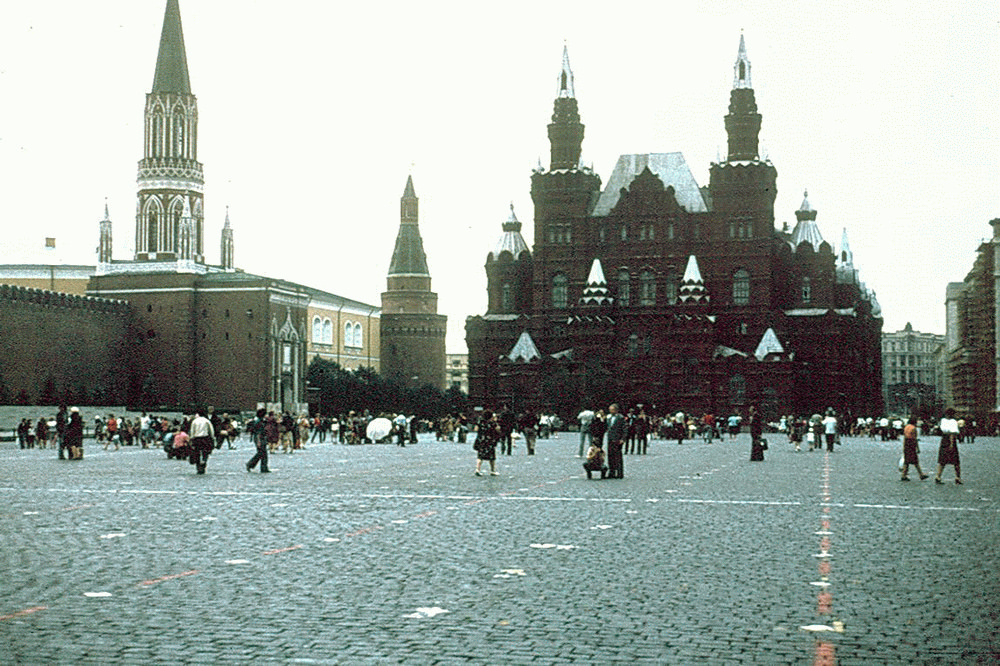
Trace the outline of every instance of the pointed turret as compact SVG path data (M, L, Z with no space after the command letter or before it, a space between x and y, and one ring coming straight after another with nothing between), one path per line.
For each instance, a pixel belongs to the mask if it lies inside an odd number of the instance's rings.
M842 230L842 235L840 245L840 251L838 255L838 264L846 268L853 268L853 254L849 246L848 233L845 226Z
M704 283L696 257L690 254L684 275L678 292L679 298L682 303L708 303L710 298Z
M580 302L581 305L601 305L610 304L614 301L610 296L602 265L599 259L595 258L592 263L589 275Z
M227 205L225 220L221 235L221 241L220 264L223 269L229 271L234 270L234 238L229 215L229 208Z
M400 223L387 277L387 289L381 294L382 312L380 320L380 352L381 374L390 381L402 386L416 387L429 384L437 388L445 387L445 337L447 317L437 314L439 296L431 290L431 279L418 225L418 200L411 176L407 180L400 202Z
M400 226L393 253L388 274L390 278L397 275L402 276L412 276L416 275L430 277L418 225L418 202L412 180L412 176L409 176L400 201Z
M573 75L569 62L568 49L566 45L564 47L562 65L562 69L558 78L557 98L566 97L575 98Z
M572 70L570 68L567 48L564 46L563 60L559 78L559 86L554 104L552 120L547 129L550 141L550 169L576 169L579 165L585 126L581 122L574 90Z
M106 198L104 209L104 217L99 226L99 234L98 263L105 264L111 263L113 250L112 225L109 214L108 204Z
M747 54L744 36L741 32L737 58L734 68L734 77L733 88L752 88L750 70L750 62Z
M191 89L178 0L167 0L152 91L156 93L170 93L191 94Z

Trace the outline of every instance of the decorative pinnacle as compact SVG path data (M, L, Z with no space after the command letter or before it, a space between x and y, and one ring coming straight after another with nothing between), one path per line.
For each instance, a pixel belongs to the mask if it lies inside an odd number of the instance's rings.
M512 201L510 204L510 215L507 221L502 226L504 232L510 231L519 232L522 226L519 220L518 220L514 211L514 206Z
M749 59L747 55L744 37L741 30L740 41L737 58L734 67L734 79L733 88L752 88L751 79L751 68Z
M559 81L557 97L575 98L574 83L574 77L570 66L568 54L568 47L564 44L563 56L561 69L559 77Z
M230 228L229 208L228 204L226 207L226 211L224 227L226 228Z
M107 196L106 198L105 196L104 215L104 221L110 221Z

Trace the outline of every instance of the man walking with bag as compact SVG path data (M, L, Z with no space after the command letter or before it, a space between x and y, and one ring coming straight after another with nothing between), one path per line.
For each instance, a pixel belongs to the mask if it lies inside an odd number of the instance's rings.
M261 473L269 473L268 462L268 444L265 432L265 425L266 409L260 407L256 413L256 417L248 423L246 428L251 440L256 448L256 453L246 464L246 468L248 472L252 471L259 461Z
M197 415L192 421L190 427L190 434L192 451L191 462L196 464L196 474L205 474L208 458L215 446L215 435L212 423L206 416L206 409L198 408Z

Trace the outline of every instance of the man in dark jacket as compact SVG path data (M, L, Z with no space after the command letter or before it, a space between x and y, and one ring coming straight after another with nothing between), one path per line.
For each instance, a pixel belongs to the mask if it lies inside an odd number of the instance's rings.
M511 455L512 451L512 434L516 424L516 416L505 404L501 413L498 419L498 423L500 430L501 440L500 438L501 451L506 455Z
M607 426L608 456L608 478L623 478L624 474L622 450L628 431L628 420L620 414L618 405L614 403L609 406L608 415L606 422Z

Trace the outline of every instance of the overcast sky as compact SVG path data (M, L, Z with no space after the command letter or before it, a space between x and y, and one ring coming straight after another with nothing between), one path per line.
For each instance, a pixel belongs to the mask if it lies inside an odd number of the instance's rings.
M449 316L448 352L464 352L464 318L486 311L484 262L513 203L532 245L531 168L548 157L547 131L564 41L568 45L585 132L584 157L606 181L619 154L682 151L700 186L708 183L708 165L727 149L724 125L740 32L744 30L762 124L761 148L778 169L777 224L791 223L806 187L824 237L836 246L846 226L857 265L882 304L887 332L911 323L919 330L944 333L944 285L963 279L1000 208L997 162L1000 151L1000 11L995 3L923 1L729 2L321 2L317 0L180 0L192 87L199 104L199 156L205 167L206 260L219 262L219 234L228 204L235 233L237 267L303 283L378 306L399 222L399 197L411 172L420 201L420 227L441 312ZM34 0L4 3L0 12L0 178L5 232L0 243L0 262L93 263L106 196L114 226L116 259L133 257L136 165L141 155L144 96L151 89L165 0ZM45 254L44 237L57 237L57 251Z

